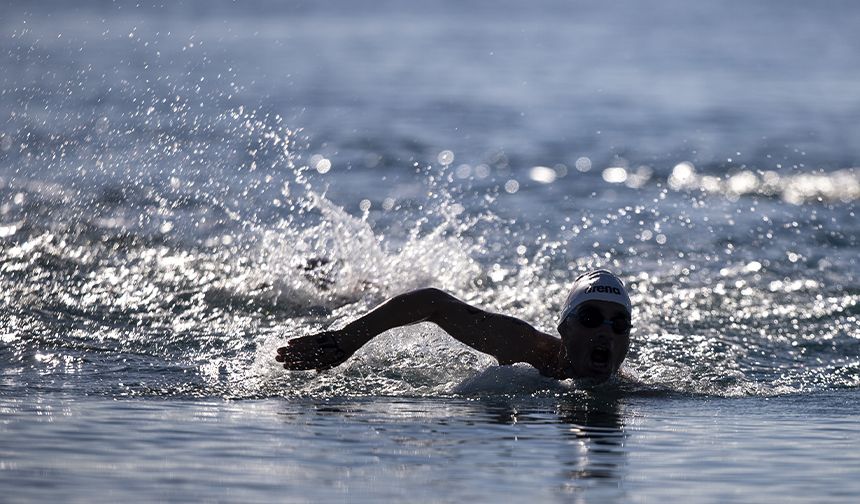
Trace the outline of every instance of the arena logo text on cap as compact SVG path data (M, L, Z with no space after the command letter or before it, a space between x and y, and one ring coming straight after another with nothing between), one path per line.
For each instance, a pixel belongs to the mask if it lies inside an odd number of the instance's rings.
M621 279L607 270L601 269L585 273L576 278L563 308L560 320L561 322L582 303L590 300L607 301L622 305L629 314L632 310L632 303Z

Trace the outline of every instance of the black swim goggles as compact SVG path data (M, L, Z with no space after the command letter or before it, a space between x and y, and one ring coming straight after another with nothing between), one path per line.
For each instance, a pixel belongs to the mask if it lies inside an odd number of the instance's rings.
M606 318L598 308L589 305L585 305L578 308L572 315L578 323L587 328L593 329L605 324L611 326L612 330L615 334L622 335L630 334L631 326L631 319L627 316L617 316L610 319Z

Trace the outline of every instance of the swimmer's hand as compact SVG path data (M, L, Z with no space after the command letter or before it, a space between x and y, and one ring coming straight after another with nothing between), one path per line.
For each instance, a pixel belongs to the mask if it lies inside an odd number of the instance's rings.
M342 331L326 331L317 334L295 338L288 341L287 345L277 349L276 361L282 363L284 368L290 370L309 370L314 369L321 371L335 367L344 362L355 352L343 348L343 338Z

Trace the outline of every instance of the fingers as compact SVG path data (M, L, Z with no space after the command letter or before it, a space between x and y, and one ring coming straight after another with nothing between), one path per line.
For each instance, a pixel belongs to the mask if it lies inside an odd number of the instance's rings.
M319 346L317 342L316 342L318 335L313 335L311 336L305 336L292 339L287 342L287 345L278 349L278 353L281 355L291 352L305 352L313 350Z
M274 359L279 362L284 362L294 357L295 351L288 346L284 346L277 349L277 354Z
M314 336L307 336L288 340L287 345L277 349L276 361L281 362L285 362L297 359L313 354L318 350L319 346L313 342Z
M335 336L330 331L314 335L295 338L288 341L286 345L277 349L276 361L283 364L284 368L290 370L306 370L315 369L319 371L332 368L345 361L349 357L340 347Z
M309 349L293 348L292 345L278 349L278 355L275 357L276 361L282 363L285 369L296 370L303 370L314 369L318 364L320 357L318 349Z

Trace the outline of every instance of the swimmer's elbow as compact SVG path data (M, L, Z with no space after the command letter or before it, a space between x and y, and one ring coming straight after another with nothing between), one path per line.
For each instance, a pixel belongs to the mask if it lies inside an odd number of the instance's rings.
M419 296L425 298L429 300L435 300L453 297L449 294L443 290L435 287L426 287L412 291L412 295Z
M459 319L461 311L465 308L471 308L467 304L457 298L449 293L441 289L433 287L429 287L413 291L413 301L418 303L427 310L426 321L433 322L447 330L450 329L451 322ZM474 311L480 311L475 308Z
M453 302L460 303L458 299L445 291L435 287L427 287L412 292L411 294L414 300L438 309L440 307Z

